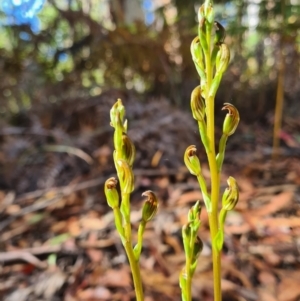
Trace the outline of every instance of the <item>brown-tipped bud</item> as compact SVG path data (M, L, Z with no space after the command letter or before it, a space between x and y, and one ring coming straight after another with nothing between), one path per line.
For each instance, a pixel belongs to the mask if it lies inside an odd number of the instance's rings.
M146 222L150 221L155 215L157 211L158 207L158 200L156 196L153 191L152 193L150 190L143 193L142 196L146 196L147 198L143 206L142 213L142 219Z
M193 118L201 122L204 120L205 114L205 104L204 100L201 95L202 95L202 91L200 86L198 86L192 91L191 96L191 107Z
M229 64L230 58L230 51L227 45L223 43L220 46L220 48L216 58L216 72L219 73L224 73L226 70Z
M118 122L117 118L120 119L121 124L123 124L123 122L125 114L125 108L121 100L122 99L118 99L116 103L113 106L110 111L110 115L111 123L110 123L112 127L116 127L116 123Z
M225 28L218 22L217 21L213 24L215 24L215 35L214 42L216 45L220 45L224 42L226 34Z
M239 190L236 181L233 177L229 177L227 181L228 186L229 187L225 189L222 199L222 209L227 210L225 211L233 210L235 207L238 201L239 195Z
M126 134L123 134L122 137L122 156L124 160L128 163L131 168L132 166L135 158L136 152L136 150L134 145L130 139Z
M134 189L134 176L131 168L128 163L124 160L122 159L118 159L117 162L116 166L119 177L120 184L122 193L127 194L131 193Z
M205 4L201 5L198 11L198 21L200 25L203 21L205 17L204 5Z
M118 207L119 205L119 195L116 188L117 184L117 180L113 177L112 177L107 180L106 181L104 187L106 197L108 205L112 208Z
M201 172L201 167L199 159L196 154L197 149L196 149L195 145L190 145L186 150L184 156L184 161L186 166L192 175L198 176Z
M228 110L228 112L226 115L223 125L223 134L228 136L232 135L235 131L239 123L240 118L239 113L235 106L232 106L234 105L228 103L224 103L224 108L223 106L222 110Z

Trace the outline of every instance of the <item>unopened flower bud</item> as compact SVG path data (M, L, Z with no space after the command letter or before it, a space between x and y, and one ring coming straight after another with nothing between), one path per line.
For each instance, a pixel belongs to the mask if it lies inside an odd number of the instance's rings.
M211 25L214 19L214 11L213 6L210 0L210 4L209 2L206 8L206 13L205 11L207 21L208 21Z
M204 18L205 18L204 5L204 4L200 6L198 12L198 20L199 24L202 23Z
M188 216L188 220L189 222L198 221L200 220L201 208L200 203L198 200L194 205L189 211Z
M111 126L114 127L116 126L117 119L117 115L119 115L119 118L122 124L125 114L125 108L123 104L122 103L121 99L118 99L116 103L113 106L110 111Z
M130 139L126 134L123 134L122 137L122 156L124 160L128 163L131 168L132 166L135 158L136 152L136 150L134 145Z
M192 231L191 227L191 223L186 223L188 224L183 225L182 230L182 236L183 242L185 253L186 255L190 257L192 255L191 252L191 248L190 244Z
M198 86L192 91L191 96L191 107L193 118L200 122L203 121L205 114L205 103L203 98L202 97L202 91L200 86Z
M107 180L106 181L104 187L106 197L108 205L112 208L118 207L119 205L119 195L116 188L117 184L117 180L113 177L112 177Z
M216 73L224 73L226 70L229 64L230 58L230 51L228 47L225 43L220 44L220 48L216 58Z
M215 35L214 42L216 45L220 45L224 42L226 34L225 28L218 22L216 20L215 25Z
M227 112L223 125L223 134L227 135L228 136L232 135L235 131L238 125L240 118L239 113L235 106L231 105L233 104L226 103L224 104L225 106L221 109L223 110L227 109L228 110L228 114Z
M201 167L199 159L196 155L196 153L197 149L196 149L195 145L190 145L186 150L184 156L184 161L186 166L192 175L198 176L201 172Z
M222 209L227 210L225 211L233 210L235 207L238 201L239 195L239 190L236 181L233 177L229 177L227 181L228 186L229 187L225 189L222 199Z
M158 200L156 196L153 192L149 190L143 193L142 196L146 196L147 198L143 206L142 213L142 219L146 222L150 221L155 215L157 211L158 207Z
M133 172L131 168L128 163L124 160L123 159L119 159L118 161L117 159L117 163L116 167L118 172L121 189L122 193L127 194L131 193L134 189L134 177Z
M204 70L203 55L199 39L198 35L197 37L194 38L191 44L190 49L192 57L193 60L196 65L200 68Z

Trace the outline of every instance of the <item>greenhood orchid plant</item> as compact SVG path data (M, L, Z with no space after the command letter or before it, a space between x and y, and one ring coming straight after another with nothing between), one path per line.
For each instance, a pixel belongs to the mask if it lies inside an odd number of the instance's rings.
M225 150L228 137L234 133L239 123L239 112L232 104L226 103L222 109L228 111L224 119L222 135L216 150L215 137L215 97L224 73L229 65L230 53L228 46L224 43L225 37L225 29L220 23L214 20L213 1L206 0L199 10L198 15L198 34L191 43L191 54L201 82L191 93L191 107L193 118L197 121L201 141L206 152L210 171L210 191L202 172L201 165L195 145L188 146L184 154L184 162L190 173L196 176L202 193L204 204L208 213L212 248L214 291L214 301L222 301L221 282L221 253L224 241L224 226L227 212L234 209L238 201L239 193L236 181L232 176L227 179L228 186L220 199L220 176L225 155ZM132 241L130 214L130 196L134 189L134 182L133 165L135 157L135 147L127 134L127 120L125 120L125 108L119 99L113 106L110 112L111 125L114 129L114 149L113 157L118 179L112 177L105 182L105 193L108 205L113 209L115 225L127 255L132 273L137 301L144 300L143 288L139 264L144 231L147 223L155 216L158 206L157 196L151 191L147 191L142 194L146 197L142 210L141 219L138 230L137 241L135 246ZM183 301L192 301L192 279L195 272L199 255L204 245L198 235L201 222L200 218L201 210L200 201L197 201L193 207L189 210L187 223L182 228L183 243L186 261L179 278ZM117 187L118 181L120 185L119 192Z

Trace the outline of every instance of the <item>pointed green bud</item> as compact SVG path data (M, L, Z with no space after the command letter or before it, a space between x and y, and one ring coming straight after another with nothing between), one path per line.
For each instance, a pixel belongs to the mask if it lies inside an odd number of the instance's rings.
M198 86L192 91L191 96L191 107L193 118L201 122L204 120L205 112L205 104L204 100L202 96L202 91L200 86Z
M115 163L117 163L116 166L119 178L121 188L121 192L125 194L130 194L134 189L134 177L133 172L129 165L125 160L121 159L120 159Z
M146 196L147 198L143 206L142 213L142 219L146 222L150 221L155 215L157 211L158 207L158 200L156 196L153 192L149 190L143 193L142 196Z
M186 150L184 156L184 161L186 166L192 175L198 176L201 172L201 167L199 159L196 155L196 153L197 149L196 149L195 145L190 145Z
M189 210L188 217L188 221L193 232L196 233L198 232L201 222L200 218L201 210L200 202L198 200L193 207Z
M122 158L128 163L131 168L133 165L136 153L136 150L134 145L130 139L126 134L123 134L122 137Z
M198 221L200 220L201 208L199 200L194 204L194 206L189 210L188 217L188 221L191 222Z
M214 19L214 11L212 3L210 3L206 6L206 10L205 13L207 21L208 21L211 25Z
M224 43L223 43L218 47L220 47L216 58L216 73L221 73L223 74L226 70L229 64L230 58L230 51L228 46Z
M235 106L232 106L234 105L228 103L224 103L224 108L223 106L222 110L228 110L228 112L226 115L223 125L223 134L228 136L232 135L235 131L239 123L240 118L239 113Z
M118 122L117 119L118 117L123 125L123 122L125 114L125 108L121 100L122 99L118 99L116 103L115 103L110 111L110 115L111 123L110 123L112 127L115 127L117 122ZM119 117L116 116L119 115Z
M183 224L182 231L182 235L184 248L186 256L189 257L191 256L191 248L190 243L192 231L191 227L191 223L189 223L184 225Z
M233 177L229 177L227 181L228 187L229 188L226 188L222 197L222 209L229 211L234 209L238 201L239 195L239 190L236 181Z
M112 208L118 207L119 205L119 195L116 188L117 184L117 180L113 177L112 177L107 180L106 181L104 187L106 197L108 205Z
M226 34L225 28L218 22L217 21L213 24L215 24L215 36L214 41L215 45L220 45L224 42Z

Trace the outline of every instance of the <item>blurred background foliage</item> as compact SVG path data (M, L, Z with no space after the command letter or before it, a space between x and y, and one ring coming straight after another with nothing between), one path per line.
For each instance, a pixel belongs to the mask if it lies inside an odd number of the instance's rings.
M189 96L198 79L189 51L190 43L197 32L196 13L203 0L168 0L160 1L143 0L46 0L23 0L23 7L19 5L22 1L10 0L3 0L0 12L0 113L3 117L22 112L32 108L52 106L80 98L87 99L110 89L119 89L139 93L141 100L163 96L176 106L187 107L189 103ZM216 18L227 28L227 41L231 48L231 63L216 100L221 103L228 101L235 102L244 113L244 119L250 121L254 118L266 116L266 112L273 112L275 105L278 70L284 65L284 93L289 114L295 113L300 106L300 70L299 61L300 39L300 0L234 0L230 1L215 1Z

